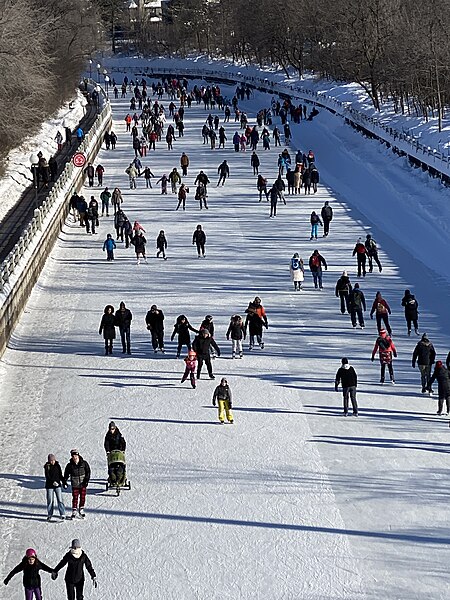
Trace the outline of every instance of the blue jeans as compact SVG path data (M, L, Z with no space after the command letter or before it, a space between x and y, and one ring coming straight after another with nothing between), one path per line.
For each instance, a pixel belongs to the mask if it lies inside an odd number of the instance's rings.
M62 487L54 487L56 488L46 489L47 506L48 516L53 516L54 504L54 497L56 494L57 503L60 516L65 516L65 508L62 497Z
M317 238L318 232L318 224L316 223L317 224L312 224L311 229L311 238L315 237L316 238Z
M314 279L314 285L316 289L319 286L320 289L322 289L322 270L318 270L320 271L312 271L313 281Z

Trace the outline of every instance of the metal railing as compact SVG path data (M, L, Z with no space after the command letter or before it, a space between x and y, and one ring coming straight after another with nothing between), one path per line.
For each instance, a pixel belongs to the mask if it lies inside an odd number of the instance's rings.
M45 221L59 201L65 202L66 198L74 179L74 174L79 175L79 168L74 166L70 160L59 176L48 195L39 208L35 208L33 218L25 228L19 240L0 266L0 293L6 291L5 287L16 270L22 258L28 249L37 239L42 232ZM82 152L88 154L91 148L98 139L98 135L103 135L104 123L111 117L111 108L103 89L102 100L98 108L100 112L76 152Z

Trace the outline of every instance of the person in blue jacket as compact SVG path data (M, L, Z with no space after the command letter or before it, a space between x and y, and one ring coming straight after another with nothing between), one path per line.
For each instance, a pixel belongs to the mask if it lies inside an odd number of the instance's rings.
M114 250L116 247L116 245L113 239L111 234L108 233L103 245L103 251L107 250L107 260L109 261L113 261L114 259Z

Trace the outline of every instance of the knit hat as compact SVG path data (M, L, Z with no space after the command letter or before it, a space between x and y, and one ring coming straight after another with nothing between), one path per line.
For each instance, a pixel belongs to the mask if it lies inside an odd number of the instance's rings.
M79 455L79 453L77 449L72 449L70 452L70 453L72 456L75 455Z
M442 360L441 362L440 360L436 362L436 368L441 368L443 365Z
M359 289L359 287L360 287L358 282L357 281L354 285L354 289Z
M343 365L348 364L349 360L348 362L348 358L344 357L341 360L341 362Z
M114 421L111 421L109 424L109 429L116 428L116 425Z
M71 543L71 548L73 549L77 549L81 548L81 543L79 539L73 539Z
M30 548L26 550L25 556L28 558L33 557L37 557L36 550Z
M347 272L345 269L342 273L343 276L347 276Z
M52 462L50 461L54 460L56 461L56 458L54 454L49 454L48 457L48 462Z
M427 333L424 333L422 336L422 340L424 341L428 341L428 338Z

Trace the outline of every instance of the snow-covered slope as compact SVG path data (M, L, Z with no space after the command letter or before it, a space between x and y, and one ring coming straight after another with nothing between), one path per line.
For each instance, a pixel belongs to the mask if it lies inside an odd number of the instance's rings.
M72 539L79 536L99 575L99 596L114 599L262 599L266 600L443 599L447 597L448 527L445 511L448 443L448 424L435 416L436 401L420 395L420 377L409 363L416 339L407 338L400 303L405 286L418 293L421 331L428 331L441 359L449 350L445 296L449 275L444 260L449 237L442 225L427 226L426 208L439 201L440 190L407 174L404 166L326 116L294 129L294 148L314 149L323 182L317 195L290 197L272 220L266 201L259 204L248 152L236 154L230 146L235 124L226 125L227 149L212 151L202 144L200 129L207 115L201 106L186 111L186 134L169 153L163 143L143 161L158 177L179 165L181 150L190 155L188 210L175 212L176 197L145 189L142 177L136 191L129 191L125 169L133 156L123 120L129 104L119 100L112 104L119 143L115 152L102 151L98 159L106 167L105 184L124 190L126 214L145 226L150 263L136 265L133 253L119 243L114 264L107 263L101 247L107 232L113 232L113 217L101 219L99 235L89 236L71 221L63 231L1 363L1 451L0 506L3 573L7 573L31 545L50 566L56 564ZM379 386L379 365L369 360L377 329L367 316L367 329L353 331L348 316L341 316L333 285L345 267L356 282L352 252L356 238L371 230L382 248L383 271L360 281L369 305L379 288L393 308L392 324L399 357L395 364L397 387ZM93 467L85 521L47 524L41 469L49 452L54 452L64 466L75 446ZM180 382L182 365L169 338L175 318L183 312L196 327L207 313L213 314L222 357L214 361L216 382L201 378L195 391ZM243 310L259 294L270 318L265 348L233 361L225 333L230 315ZM132 489L118 498L104 491L106 468L103 440L110 418L117 423L128 442L127 460ZM133 310L132 357L123 357L116 340L114 357L103 357L103 342L97 332L104 305L123 301ZM296 250L306 261L317 246L329 263L322 292L315 291L308 272L304 293L293 293L288 270L289 259ZM334 393L334 375L345 354L358 371L360 418L343 418L340 393ZM219 377L226 376L234 393L235 425L220 426L210 400ZM143 319L154 302L166 313L166 355L154 356ZM328 199L336 212L329 238L309 242L309 215ZM193 198L193 180L201 168L211 177L209 210L200 212ZM207 258L199 261L190 240L198 222L207 233ZM169 244L168 261L154 259L154 242L160 229L165 229ZM259 152L262 174L275 179L277 151ZM63 597L64 582L51 583L44 573L44 597L53 600ZM215 188L217 166L226 157L232 174L224 187ZM258 94L243 106L251 116L271 99ZM22 592L18 576L3 593L5 598L20 599ZM438 269L445 279L438 280L432 270L436 255L443 257ZM87 586L85 597L96 597Z

